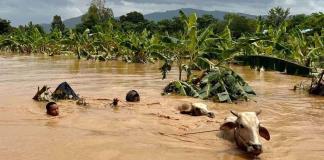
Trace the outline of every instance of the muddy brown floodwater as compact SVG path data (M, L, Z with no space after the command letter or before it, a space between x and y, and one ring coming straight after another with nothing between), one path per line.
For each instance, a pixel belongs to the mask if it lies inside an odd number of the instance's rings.
M212 111L216 112L216 119L211 119L204 117L192 117L178 114L176 107L183 102L201 102L202 100L184 97L170 96L160 96L161 90L170 80L177 78L177 71L172 71L167 80L161 80L161 75L158 70L159 65L126 64L122 62L100 62L80 61L64 57L0 56L0 159L21 160L76 160L106 160L110 159L117 160L169 160L173 159L182 160L195 160L199 159L210 160L220 159L229 160L252 159L238 150L234 144L219 137L217 132L199 134L183 136L167 136L159 134L179 134L189 132L217 129L224 118L229 115L229 110L233 109L239 111L255 111L259 109L263 111L260 118L264 126L269 129L272 138L269 142L263 140L264 152L259 158L265 160L283 159L287 160L324 159L324 101L322 97L311 96L305 93L290 90L294 84L307 79L301 77L285 75L275 72L259 72L251 70L247 67L232 67L245 78L258 94L253 101L234 104L226 104L214 103L206 101ZM60 106L61 116L52 118L45 115L44 103L35 102L31 99L38 87L47 84L53 89L62 81L67 81L80 95L85 97L90 104L86 107L77 106L74 102L57 102ZM117 111L105 106L112 102L109 100L96 100L100 98L110 99L117 97L124 99L126 92L134 88L141 93L141 103L123 103Z

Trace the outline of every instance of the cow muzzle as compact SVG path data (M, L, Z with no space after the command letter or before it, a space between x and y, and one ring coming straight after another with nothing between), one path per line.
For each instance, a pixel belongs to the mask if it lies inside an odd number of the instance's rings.
M258 144L250 144L252 145L248 145L247 148L247 152L252 154L256 156L260 155L263 151L262 149L262 145Z

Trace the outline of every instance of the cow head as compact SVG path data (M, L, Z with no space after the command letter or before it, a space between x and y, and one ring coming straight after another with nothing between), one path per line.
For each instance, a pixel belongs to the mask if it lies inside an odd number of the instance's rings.
M230 112L236 117L230 118L228 118L232 120L225 120L225 123L221 125L220 129L225 130L234 129L234 136L236 143L239 147L256 156L262 153L262 145L260 140L260 136L267 140L270 140L270 135L267 129L261 125L257 116L261 113L261 111L257 112L242 112L240 113L233 111Z

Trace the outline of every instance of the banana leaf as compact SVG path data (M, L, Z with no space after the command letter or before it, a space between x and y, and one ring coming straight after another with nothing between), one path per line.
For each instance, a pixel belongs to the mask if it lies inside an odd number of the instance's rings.
M180 40L176 38L168 36L162 36L161 41L165 43L177 44Z
M219 101L222 102L231 102L231 99L228 92L226 90L225 92L219 93L217 95Z
M187 96L187 94L184 88L184 87L180 81L175 81L174 84L176 89L178 89L179 94L183 96Z
M198 97L202 99L211 99L215 100L219 102L227 102L231 103L232 101L239 100L247 100L251 96L256 95L252 88L243 80L243 78L230 69L225 67L215 67L210 70L205 72L208 74L203 74L203 77L200 78L198 82L191 83L183 81L174 81L165 87L164 93L174 93L187 96Z
M238 56L234 57L235 60L241 62L241 64L251 66L251 68L262 68L262 67L266 70L273 70L281 72L284 72L290 75L309 76L312 70L311 68L307 67L297 63L282 59L279 58L262 55L249 55L247 56Z
M215 67L215 64L206 58L200 57L198 57L196 61L196 65L199 69L200 70L210 70L214 65Z
M186 92L187 96L195 97L195 98L199 97L199 93L198 93L196 88L190 84L186 82L182 82L181 84L183 85Z
M133 42L126 40L128 41L121 42L120 45L125 47L133 51L137 51L140 50L131 43Z
M198 38L198 44L199 46L202 45L205 40L212 34L213 34L213 28L210 24L210 26L208 26Z
M170 83L164 88L164 93L168 94L169 93L174 93L184 96L198 97L199 95L199 94L194 87L187 83L188 82L180 81L174 81Z
M199 91L199 97L202 99L208 99L211 94L212 83L211 85L211 83L207 83L207 85Z

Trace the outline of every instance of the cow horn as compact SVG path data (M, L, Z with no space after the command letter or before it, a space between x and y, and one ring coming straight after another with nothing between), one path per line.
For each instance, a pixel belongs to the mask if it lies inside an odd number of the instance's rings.
M260 115L262 112L262 110L258 110L260 111L256 111L256 115Z
M234 115L234 116L239 117L239 114L236 112L231 110L230 112Z

